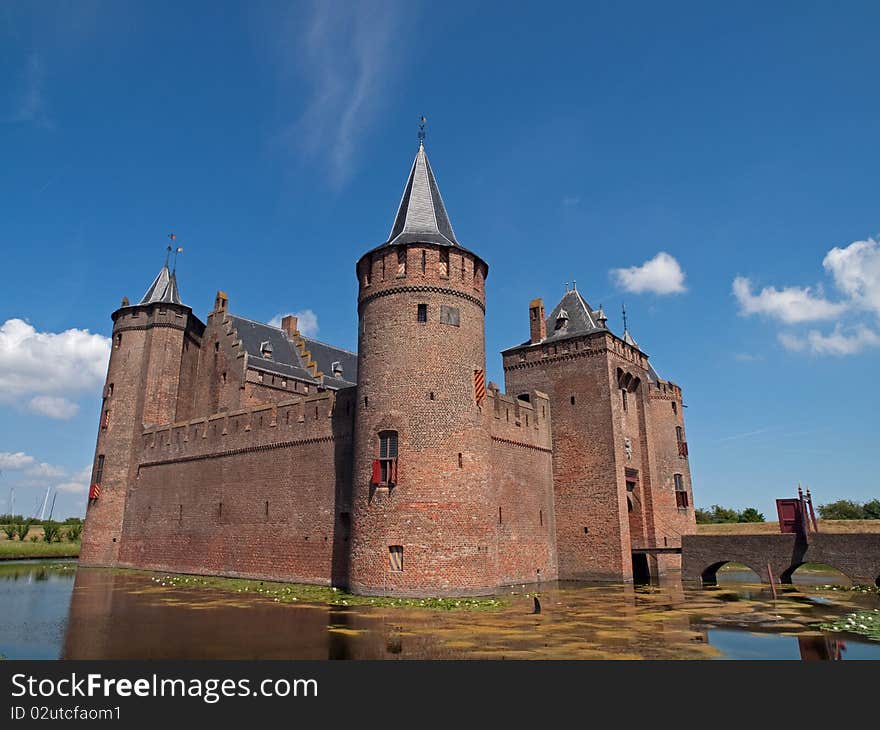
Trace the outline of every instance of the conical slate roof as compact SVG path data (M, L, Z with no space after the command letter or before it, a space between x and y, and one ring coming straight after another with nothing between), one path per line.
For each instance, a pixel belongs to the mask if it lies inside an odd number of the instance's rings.
M437 184L423 145L420 143L391 231L385 245L393 245L418 242L425 243L433 243L449 246L460 246L455 236Z
M167 264L162 267L162 268L145 294L139 304L144 305L156 303L168 303L172 304L183 305L179 295L175 273L169 271Z

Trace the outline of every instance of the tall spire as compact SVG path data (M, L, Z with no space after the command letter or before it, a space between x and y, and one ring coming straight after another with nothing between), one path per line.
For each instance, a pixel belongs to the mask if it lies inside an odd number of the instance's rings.
M165 263L149 288L144 295L139 304L144 305L158 303L165 303L182 305L184 303L180 299L176 277L176 273L169 271L168 265Z
M424 121L420 122L419 147L405 186L404 192L386 245L421 242L452 246L460 246L455 236L431 167L424 148Z

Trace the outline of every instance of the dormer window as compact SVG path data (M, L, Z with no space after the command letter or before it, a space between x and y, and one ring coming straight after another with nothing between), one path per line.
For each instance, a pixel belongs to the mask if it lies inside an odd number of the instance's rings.
M261 356L265 359L271 360L273 353L273 348L271 342L267 341L263 341L260 346Z
M337 361L331 362L331 372L333 376L338 378L342 378L343 374L343 368L341 362Z
M555 330L559 330L565 327L568 323L569 317L567 311L561 308L556 318L555 323Z

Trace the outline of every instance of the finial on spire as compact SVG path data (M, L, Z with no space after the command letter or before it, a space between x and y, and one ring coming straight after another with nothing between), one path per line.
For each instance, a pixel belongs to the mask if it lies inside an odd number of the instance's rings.
M168 245L167 250L165 266L168 267L169 256L173 253L174 255L173 266L172 273L176 272L176 267L177 255L182 252L183 252L183 248L170 245ZM172 242L176 242L176 234L171 233L167 236Z
M625 306L625 302L623 305L622 303L622 315L623 319L624 333L628 332L627 319L627 315Z
M423 146L425 138L425 126L427 120L425 116L420 116L419 129L418 137L420 146Z
M568 293L570 289L569 288L569 283L567 280L565 283L564 281L565 291L567 293Z
M577 291L576 280L573 280L573 291Z

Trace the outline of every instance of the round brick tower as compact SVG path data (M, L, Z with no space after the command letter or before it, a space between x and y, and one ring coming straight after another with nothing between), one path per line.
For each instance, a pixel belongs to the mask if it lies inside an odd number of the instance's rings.
M180 302L175 274L165 265L139 303L131 306L126 299L113 314L112 346L104 392L79 563L85 565L112 566L124 561L122 536L127 496L136 470L144 425L171 423L176 417L179 381L195 363L196 347L188 348L184 343L186 333L197 325L189 307Z
M484 425L481 408L485 352L484 329L486 262L457 243L424 149L420 143L388 241L363 256L358 263L359 296L358 401L355 424L350 587L356 593L421 596L489 593L496 585L497 500L490 494L489 473L490 436Z

